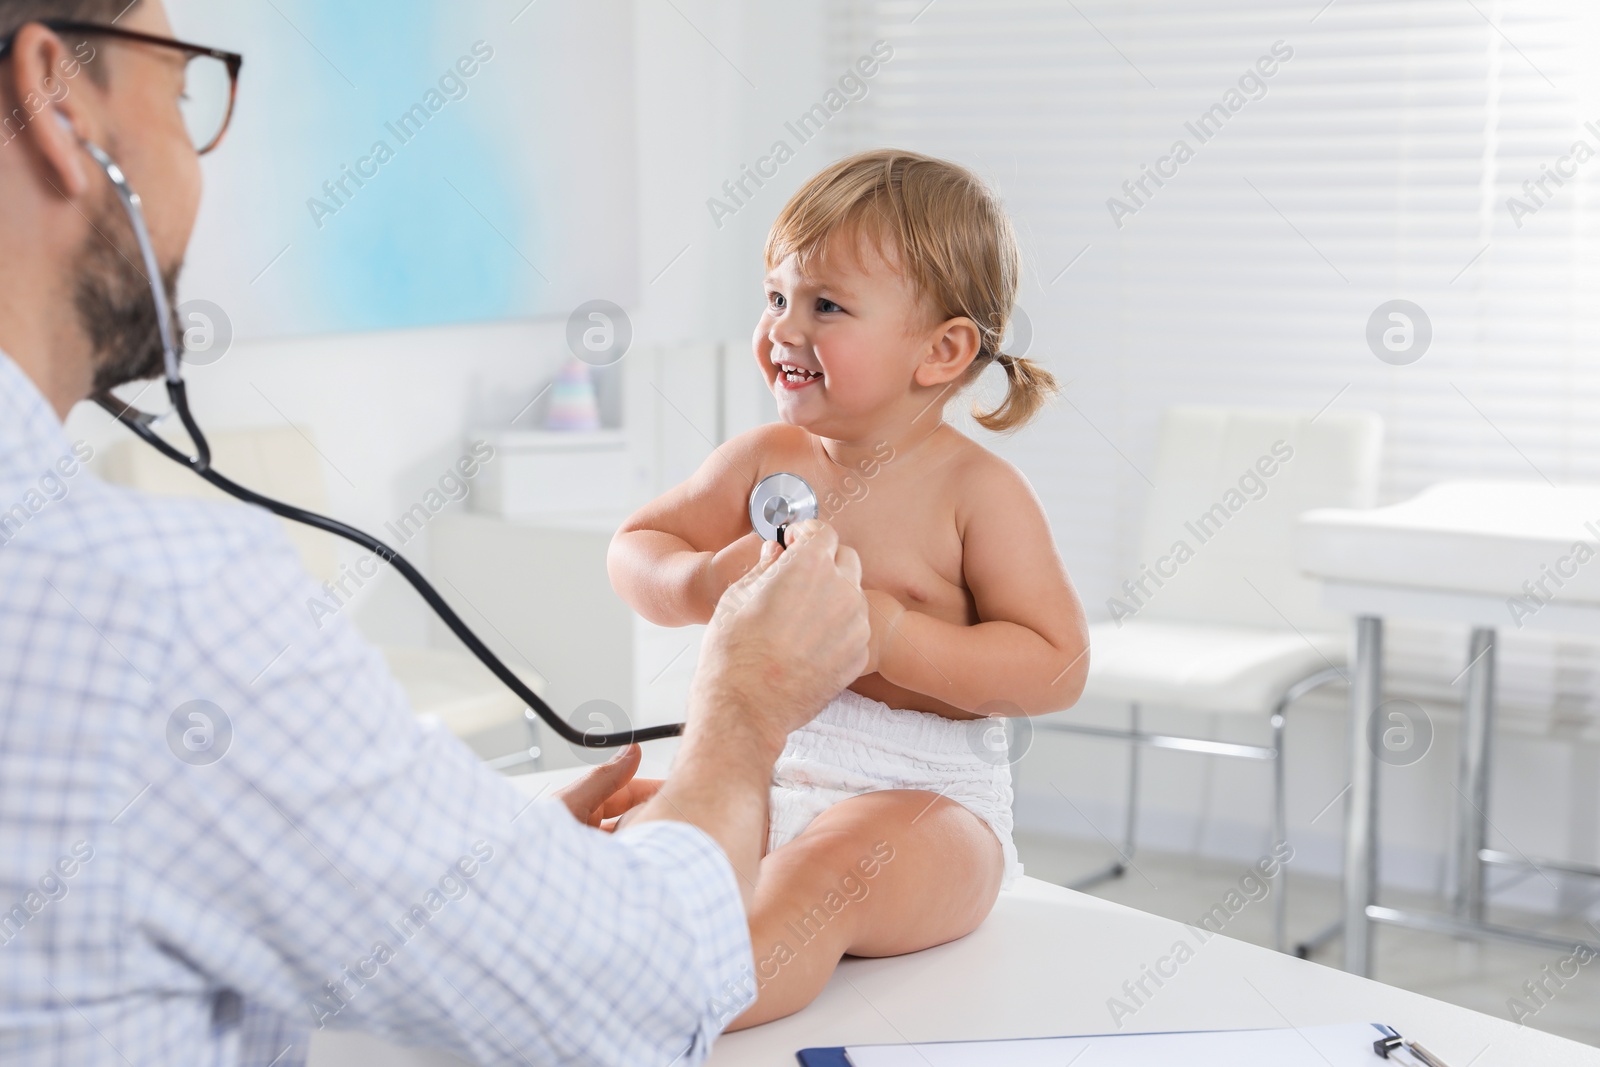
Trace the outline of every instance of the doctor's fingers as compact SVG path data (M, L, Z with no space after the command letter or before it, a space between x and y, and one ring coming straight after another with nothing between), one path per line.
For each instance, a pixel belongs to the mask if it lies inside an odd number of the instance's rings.
M861 562L855 550L841 545L832 558L819 553L804 561L795 560L794 574L804 584L791 601L788 617L793 648L806 648L814 663L837 661L839 669L848 671L861 666L856 655L859 650L864 657L870 636L870 620L866 601L861 592ZM846 678L846 683L858 675L858 671Z
M862 575L862 566L859 556L855 550L847 546L841 546L836 556L836 564L839 571L854 588L860 590Z
M831 562L838 573L859 590L861 578L861 566L859 557L853 549L840 543L837 530L823 520L811 519L796 525L789 539L789 547L782 555L791 558L779 561L792 564L802 559Z
M837 550L839 543L837 530L825 521L818 519L808 519L787 527L785 533L786 553L804 549L809 552L823 552L831 556Z
M851 548L837 545L836 537L830 530L826 534L816 535L802 544L785 550L763 578L763 583L780 587L782 591L774 590L775 597L787 603L788 611L804 605L809 612L827 617L837 617L839 608L853 598L859 598L861 569L859 558Z
M634 778L623 787L604 800L594 814L595 820L608 820L622 815L652 798L664 784L664 780Z
M853 551L839 546L837 532L824 523L812 521L804 524L802 534L768 563L753 569L727 590L716 612L730 619L735 614L742 615L752 637L769 629L775 632L791 630L796 619L806 620L809 628L844 630L853 622L860 598L859 585L860 562Z

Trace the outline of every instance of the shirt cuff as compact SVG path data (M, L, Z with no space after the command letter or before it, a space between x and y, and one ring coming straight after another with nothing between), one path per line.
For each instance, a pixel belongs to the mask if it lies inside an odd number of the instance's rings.
M681 1062L692 1065L703 1060L726 1025L756 1001L757 989L748 920L733 868L719 844L702 829L684 821L653 820L618 832L618 838L626 843L643 859L657 868L683 909L683 916L693 932L698 951L688 977L701 983L705 1008L691 1044L683 1054Z

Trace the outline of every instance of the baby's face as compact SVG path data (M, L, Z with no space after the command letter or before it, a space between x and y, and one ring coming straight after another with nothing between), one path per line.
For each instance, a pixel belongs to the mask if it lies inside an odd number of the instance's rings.
M852 237L835 238L824 255L814 256L802 275L792 254L777 265L765 278L766 305L753 337L754 353L776 399L781 420L822 435L846 438L870 431L870 425L901 402L910 402L917 387L913 378L925 352L931 317L906 278L867 242L851 248ZM801 369L786 374L782 364Z

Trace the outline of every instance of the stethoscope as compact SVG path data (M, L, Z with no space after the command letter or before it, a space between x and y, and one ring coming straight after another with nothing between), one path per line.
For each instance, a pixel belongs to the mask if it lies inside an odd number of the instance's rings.
M750 496L749 511L752 527L763 539L776 541L782 547L786 547L786 530L790 525L820 516L817 497L808 483L798 475L781 472L767 476L756 485Z
M433 586L396 550L368 534L340 521L263 496L228 479L211 468L209 444L189 409L167 298L155 250L147 229L140 199L115 161L96 145L79 137L80 143L107 175L127 213L140 250L155 306L164 359L166 390L196 453L188 456L159 437L152 428L168 416L151 415L124 403L106 391L93 396L94 401L156 450L234 498L261 507L285 519L330 532L361 546L395 567L447 627L508 688L566 742L588 748L605 748L681 735L685 724L678 723L604 733L582 731L567 723L488 648L442 598ZM764 539L777 541L783 546L788 525L818 516L816 497L805 481L794 474L779 473L765 478L756 486L749 501L752 526ZM70 123L57 114L71 132Z

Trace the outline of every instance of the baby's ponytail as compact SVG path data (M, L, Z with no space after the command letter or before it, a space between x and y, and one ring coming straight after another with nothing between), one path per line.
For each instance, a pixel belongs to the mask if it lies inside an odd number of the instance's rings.
M1040 364L1028 359L1000 353L989 361L998 363L1005 371L1007 378L1007 393L1001 404L990 412L980 413L974 405L973 417L984 428L993 432L1007 432L1022 427L1036 415L1049 397L1058 391L1059 386L1055 377Z

